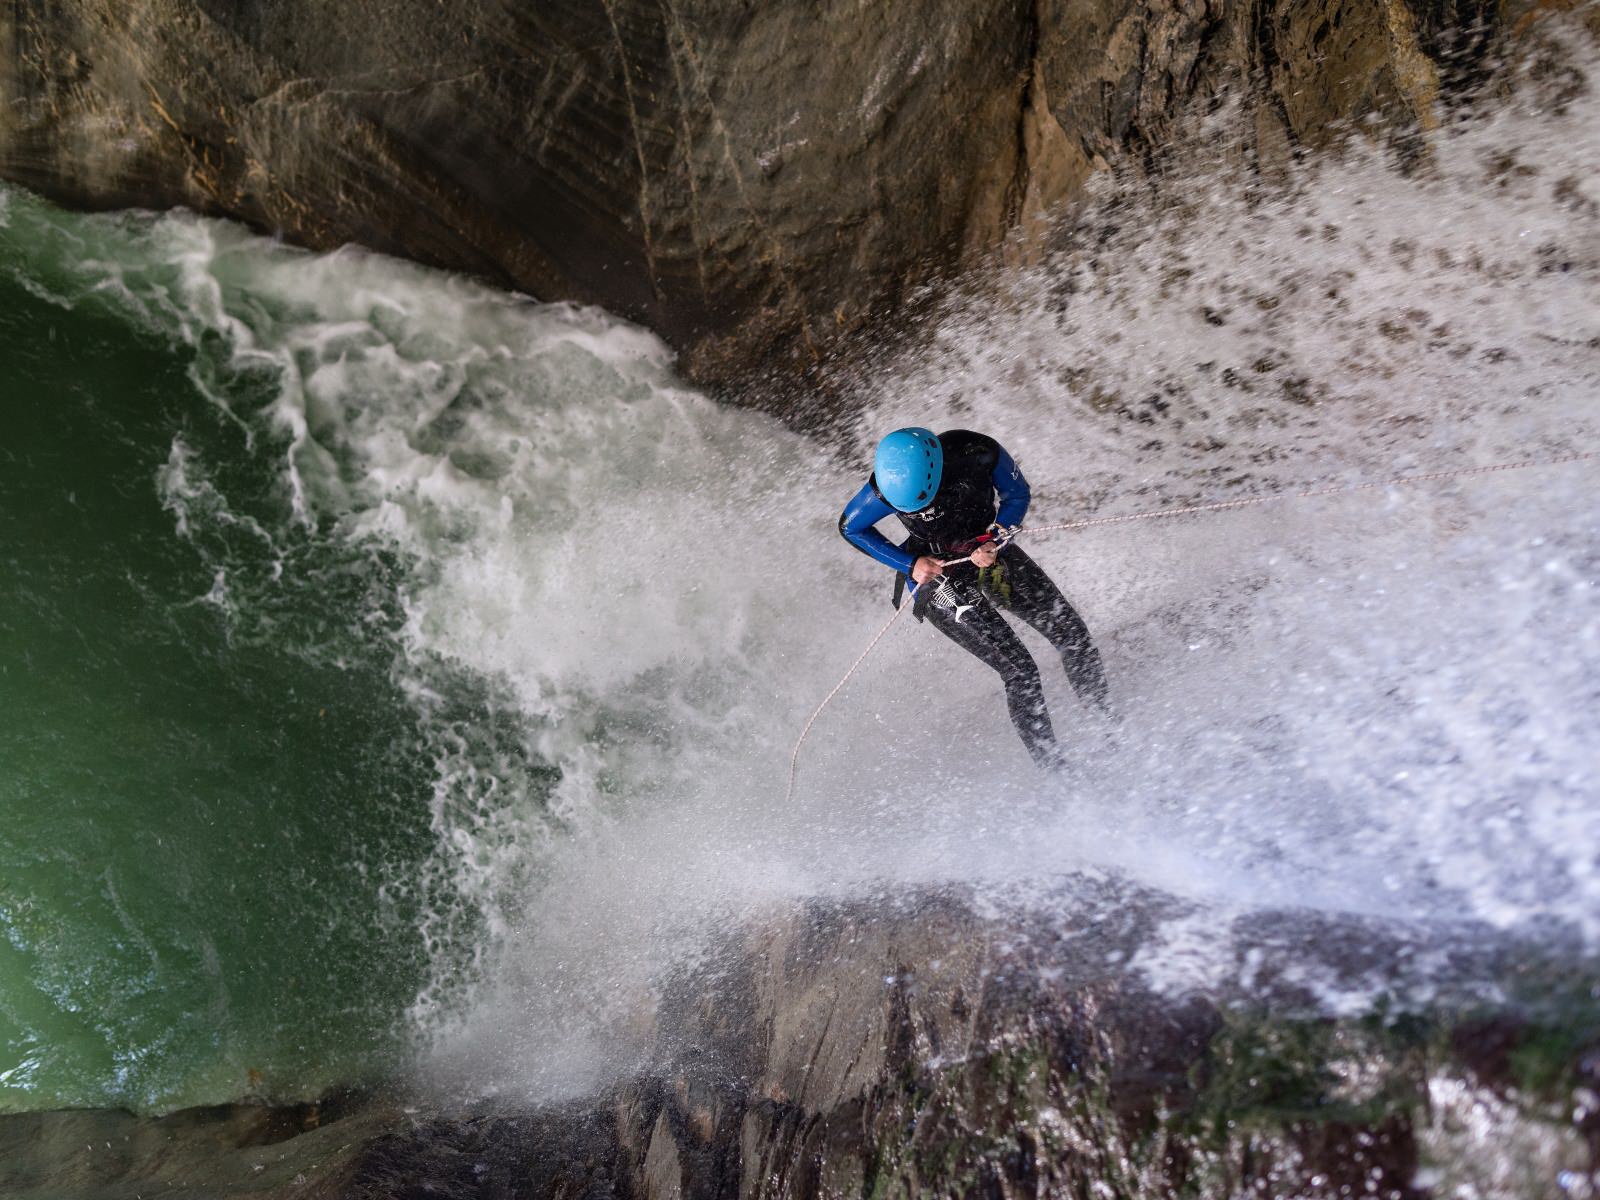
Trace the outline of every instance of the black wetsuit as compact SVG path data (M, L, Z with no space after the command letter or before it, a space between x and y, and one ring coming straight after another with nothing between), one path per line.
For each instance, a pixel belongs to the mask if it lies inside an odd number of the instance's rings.
M1056 765L1059 755L1036 662L999 610L1008 609L1045 636L1060 654L1067 676L1081 699L1108 711L1107 686L1099 656L1084 622L1043 570L1016 544L1001 549L995 566L982 571L970 562L950 567L943 579L919 589L917 612L948 637L1001 674L1011 719L1032 757L1042 765ZM870 478L841 514L840 532L857 547L900 572L894 592L897 604L917 556L962 557L995 520L1006 526L1019 524L1031 495L1012 458L991 438L962 429L939 434L944 459L939 488L930 505L916 513L899 513L882 496ZM872 526L890 514L897 516L911 535L900 547L892 544Z

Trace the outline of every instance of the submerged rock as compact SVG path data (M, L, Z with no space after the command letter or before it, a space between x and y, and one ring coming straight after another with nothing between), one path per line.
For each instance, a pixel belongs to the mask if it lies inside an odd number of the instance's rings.
M1168 934L1201 927L1173 903L1100 882L1080 887L1067 916L1043 920L1039 910L982 915L960 897L926 894L896 905L822 904L753 927L729 942L713 962L672 981L657 1011L652 1067L586 1100L542 1108L411 1109L377 1098L278 1110L214 1109L144 1120L112 1112L0 1117L0 1190L9 1197L162 1195L343 1197L1020 1196L1103 1197L1595 1196L1600 1189L1600 1024L1593 995L1566 962L1476 927L1426 930L1303 913L1262 914L1221 921L1186 982L1151 983L1180 959ZM1391 997L1356 1008L1352 995Z
M1321 0L1298 4L1208 0L1012 0L889 0L873 4L753 5L722 0L547 0L543 2L382 0L340 10L309 0L21 0L0 10L0 175L73 206L184 206L236 217L318 249L351 241L524 289L541 299L593 302L649 325L682 351L687 375L703 383L810 377L832 352L899 309L931 280L984 261L1107 162L1140 162L1169 143L1184 116L1251 82L1248 141L1270 161L1327 138L1338 124L1376 113L1395 128L1429 124L1443 75L1479 61L1501 8L1484 0Z

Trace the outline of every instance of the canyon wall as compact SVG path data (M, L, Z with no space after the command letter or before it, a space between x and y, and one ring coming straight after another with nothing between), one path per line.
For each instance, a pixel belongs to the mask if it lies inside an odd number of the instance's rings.
M1228 151L1276 162L1366 117L1393 135L1433 122L1452 80L1473 74L1500 13L1488 0L828 0L768 6L737 0L382 0L334 9L316 0L19 0L0 11L0 176L74 207L179 206L230 216L316 249L352 242L443 267L468 271L542 299L595 303L652 327L679 350L685 375L704 385L796 398L846 346L870 343L931 285L1002 254L1027 254L1045 212L1071 198L1096 168L1148 165L1184 121L1235 95L1243 100L1243 140Z

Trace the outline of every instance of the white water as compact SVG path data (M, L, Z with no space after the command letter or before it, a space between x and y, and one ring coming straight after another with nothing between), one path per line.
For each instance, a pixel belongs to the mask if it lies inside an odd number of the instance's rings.
M1068 535L1029 547L1079 606L1100 641L1124 724L1117 740L1075 706L1038 639L1059 732L1079 770L1055 784L1038 777L1009 727L996 679L924 626L898 627L814 729L793 807L781 807L788 752L804 719L888 614L889 578L833 532L879 432L902 423L980 428L1002 439L1035 484L1035 523L1600 447L1600 102L1590 93L1558 113L1534 91L1436 141L1429 170L1405 179L1374 148L1316 166L1292 196L1243 198L1239 180L1211 175L1156 201L1104 187L1086 221L1110 241L982 288L945 314L927 346L866 382L849 464L758 415L717 406L675 381L655 339L593 310L541 306L368 254L300 255L217 224L173 216L144 226L137 250L85 254L85 275L201 349L196 377L281 459L286 505L329 537L396 545L410 557L400 672L432 720L438 853L425 881L439 971L413 1012L436 1051L430 1072L549 1095L584 1087L634 1052L622 1032L645 1011L658 972L695 954L708 932L783 900L956 882L1023 899L1076 872L1111 872L1189 900L1199 914L1146 952L1145 968L1175 986L1203 983L1227 914L1288 904L1420 921L1468 919L1600 936L1600 495L1594 463ZM492 683L477 709L452 699L462 675ZM176 445L171 500L200 476Z

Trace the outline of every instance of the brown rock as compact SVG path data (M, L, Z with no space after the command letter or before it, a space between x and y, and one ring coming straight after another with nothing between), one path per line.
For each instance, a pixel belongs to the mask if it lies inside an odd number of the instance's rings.
M895 0L754 6L725 0L382 0L343 9L308 0L21 0L0 12L0 175L77 207L186 206L239 218L316 248L351 242L484 276L543 298L595 302L652 326L682 351L686 373L704 383L805 378L852 337L872 330L927 282L985 261L1010 237L1014 252L1099 164L1140 161L1169 142L1192 107L1250 79L1262 84L1258 127L1269 148L1324 140L1336 123L1376 112L1394 121L1427 123L1450 55L1476 60L1485 39L1461 34L1499 11L1485 0L1328 0L1246 4L1239 0Z

